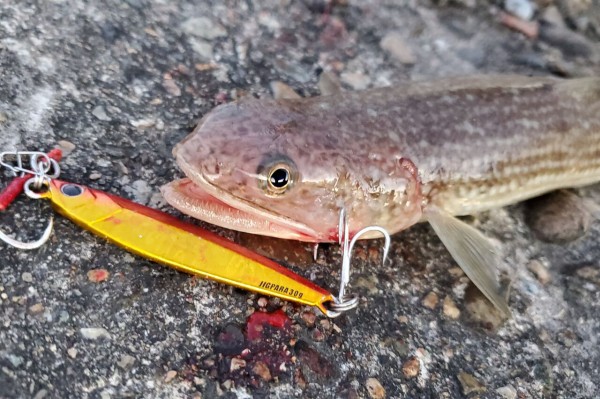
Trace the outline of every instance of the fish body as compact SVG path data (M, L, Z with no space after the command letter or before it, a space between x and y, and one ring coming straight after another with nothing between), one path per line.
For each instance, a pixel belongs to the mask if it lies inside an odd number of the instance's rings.
M491 273L481 267L486 262L485 237L453 216L472 214L517 202L558 188L580 186L600 181L600 78L565 80L516 76L480 76L419 83L407 83L395 87L296 99L246 99L217 107L205 116L196 129L174 149L174 155L187 177L162 188L168 202L185 213L217 225L251 233L316 242L337 241L339 215L342 207L348 215L350 232L355 232L367 226L380 225L393 234L420 221L429 221L457 261L471 278L498 307L506 309L495 290Z
M514 76L481 76L472 78L457 78L425 83L409 83L395 87L309 98L270 100L245 99L218 107L204 117L196 129L173 150L178 163L190 179L167 186L163 191L167 200L182 211L215 224L248 232L317 242L335 241L340 208L344 207L350 218L350 228L355 231L369 225L379 225L394 233L424 219L423 211L432 204L453 215L467 215L517 202L557 188L589 184L600 180L600 79L593 78L568 81ZM270 192L268 171L279 164L288 166L293 183L281 193Z

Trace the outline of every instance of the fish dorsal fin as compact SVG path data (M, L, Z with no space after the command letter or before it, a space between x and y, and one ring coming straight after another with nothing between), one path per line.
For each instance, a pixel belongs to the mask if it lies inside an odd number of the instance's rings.
M475 285L506 317L510 317L511 313L507 303L501 294L495 270L500 261L499 257L488 239L478 230L438 208L429 206L425 212L425 216L445 246L465 273Z

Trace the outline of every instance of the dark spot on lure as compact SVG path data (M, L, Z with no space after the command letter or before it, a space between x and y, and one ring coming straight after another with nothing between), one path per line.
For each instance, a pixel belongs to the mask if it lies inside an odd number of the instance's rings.
M65 195L71 197L75 197L81 195L83 192L83 188L80 186L73 184L66 184L61 187L61 192Z

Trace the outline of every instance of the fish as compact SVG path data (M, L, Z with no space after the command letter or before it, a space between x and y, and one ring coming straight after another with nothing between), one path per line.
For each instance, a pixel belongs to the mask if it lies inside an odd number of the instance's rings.
M377 224L393 234L420 222L428 222L460 267L489 300L506 315L511 315L508 305L500 290L495 270L500 261L496 249L482 233L458 217L475 214L522 201L556 189L589 185L600 181L600 78L594 77L563 80L550 77L533 77L510 75L479 75L400 84L396 86L349 92L330 90L322 96L302 98L293 95L274 99L244 98L215 108L204 116L193 132L176 145L173 151L176 161L187 177L168 184L160 189L167 202L184 213L209 223L243 232L316 243L338 241L339 214L342 209L347 213L350 236L365 227Z

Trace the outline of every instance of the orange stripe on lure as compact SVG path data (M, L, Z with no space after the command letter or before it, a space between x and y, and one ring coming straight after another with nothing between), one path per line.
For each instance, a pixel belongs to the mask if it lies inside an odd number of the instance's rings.
M287 300L317 307L327 315L333 315L328 305L335 302L332 294L271 260L208 231L184 222L164 213L113 195L83 186L50 178L47 191L40 193L38 197L49 199L57 211L84 228L104 237L122 247L144 257L180 270L252 291L277 297Z

